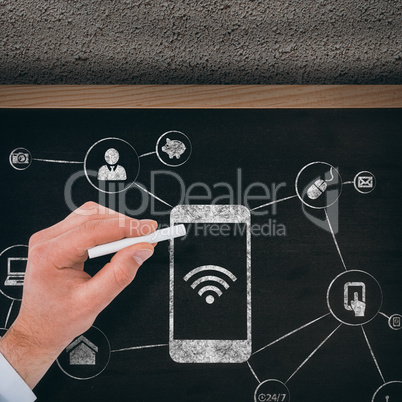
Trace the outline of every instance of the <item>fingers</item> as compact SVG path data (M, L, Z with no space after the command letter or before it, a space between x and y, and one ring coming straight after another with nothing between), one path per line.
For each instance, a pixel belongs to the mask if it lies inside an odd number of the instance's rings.
M132 282L139 268L154 252L154 248L151 244L145 243L141 243L126 248L116 253L109 263L104 266L98 273L85 284L84 288L86 300L91 300L93 309L100 311L106 307L122 290Z
M82 205L65 218L65 219L50 227L38 232L33 236L36 244L49 240L60 235L89 220L95 220L113 218L126 218L126 216L115 211L91 201Z
M358 302L359 301L358 298L358 292L354 292L354 302Z
M88 255L87 250L95 246L129 237L136 237L145 235L151 233L157 229L157 222L150 220L144 220L140 221L125 217L124 219L118 218L110 218L94 220L88 220L46 243L51 253L53 263L57 268L70 267L78 263L82 263L87 259Z

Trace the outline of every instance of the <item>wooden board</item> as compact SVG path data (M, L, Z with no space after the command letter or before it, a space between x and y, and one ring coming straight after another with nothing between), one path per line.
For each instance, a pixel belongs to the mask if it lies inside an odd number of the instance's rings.
M19 86L0 86L0 108L159 108L167 109L174 108L398 108L402 107L402 86L382 85L361 86L355 85L346 86L332 85L303 86L277 85L272 86L210 85L161 86L157 85L133 86L40 86L23 85Z

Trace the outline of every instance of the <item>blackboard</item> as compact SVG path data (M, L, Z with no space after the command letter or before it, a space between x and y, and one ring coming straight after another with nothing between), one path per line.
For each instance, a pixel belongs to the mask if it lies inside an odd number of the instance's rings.
M159 243L152 259L141 268L134 282L99 316L94 325L106 335L111 350L110 359L102 372L89 380L77 380L65 374L56 362L35 390L39 401L253 401L257 386L270 378L286 383L292 401L371 401L377 389L391 381L402 381L402 334L388 318L402 313L402 255L401 251L402 143L402 115L399 109L285 110L0 110L2 126L0 161L3 182L1 251L13 245L27 244L31 234L64 218L71 211L65 200L65 183L74 174L83 170L84 159L93 145L107 138L118 138L130 144L139 156L140 166L135 184L117 195L100 192L82 174L73 185L72 200L76 206L90 200L115 208L124 205L130 213L141 207L144 197L150 200L138 216L155 218L160 224L169 225L171 208L181 203L179 175L187 190L193 183L204 183L205 187L193 187L191 204L211 204L206 197L206 186L212 190L212 200L227 195L226 186L213 186L225 182L234 190L234 203L245 205L244 192L252 183L264 183L282 201L257 209L261 205L273 201L262 197L262 187L253 187L248 193L261 198L249 200L245 206L251 210L251 224L257 228L251 239L252 357L245 363L176 363L169 356L169 243ZM372 276L382 291L382 304L371 320L363 325L351 325L340 322L340 316L354 311L330 312L327 293L332 281L347 270L365 271ZM338 172L343 183L340 197L328 210L333 233L328 226L324 210L305 206L296 194L295 181L301 170L314 162L326 162ZM169 131L184 133L191 143L191 154L186 162L176 167L163 163L154 152L158 139ZM18 312L19 302L0 295L0 325L9 327ZM94 274L109 258L88 261L87 271ZM372 189L358 186L359 172L363 179L372 176ZM155 183L153 190L159 201L146 194L137 184L149 190L153 176ZM16 150L23 163L13 167L12 151ZM32 164L24 168L25 149L29 151ZM367 309L372 301L367 279ZM257 233L264 226L265 233Z

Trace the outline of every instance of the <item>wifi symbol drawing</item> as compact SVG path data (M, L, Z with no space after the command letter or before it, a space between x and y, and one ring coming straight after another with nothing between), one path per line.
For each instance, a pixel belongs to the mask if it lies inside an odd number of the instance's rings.
M195 275L201 272L209 271L213 271L215 273L221 273L225 275L234 282L237 280L236 276L228 270L222 267L214 265L205 265L194 269L185 275L183 279L187 282ZM226 290L231 286L223 279L215 275L205 275L195 280L190 286L194 289L201 284L205 282L214 282L222 286ZM214 285L203 285L198 291L199 296L203 296L204 294L208 292L205 301L209 304L215 303L215 297L209 293L214 293L219 297L223 294L222 290L218 287Z

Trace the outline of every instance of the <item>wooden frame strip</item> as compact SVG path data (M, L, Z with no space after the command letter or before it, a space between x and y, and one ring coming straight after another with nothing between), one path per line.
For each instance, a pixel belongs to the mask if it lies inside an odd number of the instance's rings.
M276 85L270 86L264 85L152 85L126 86L122 85L102 86L61 85L49 86L21 85L0 86L0 108L125 108L144 109L149 108L178 109L253 108L268 108L272 109L283 108L402 108L402 85L340 85Z

